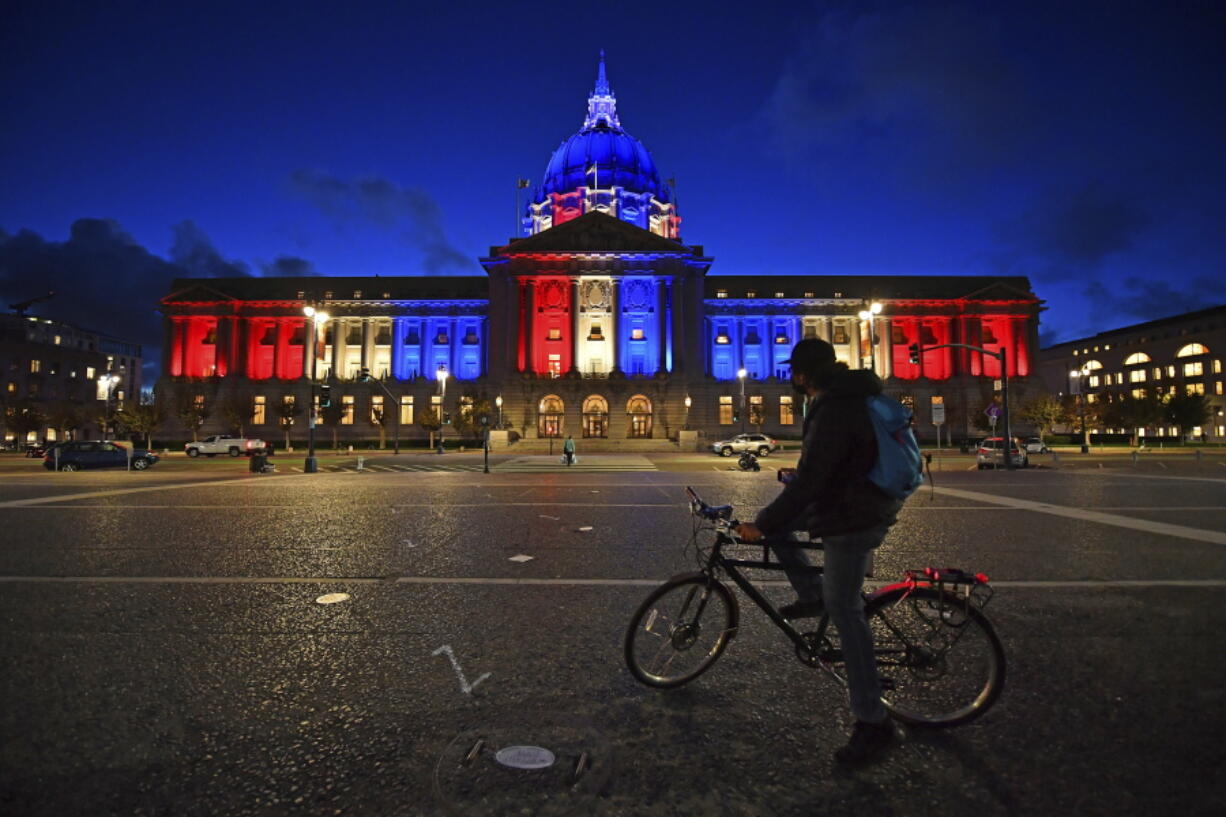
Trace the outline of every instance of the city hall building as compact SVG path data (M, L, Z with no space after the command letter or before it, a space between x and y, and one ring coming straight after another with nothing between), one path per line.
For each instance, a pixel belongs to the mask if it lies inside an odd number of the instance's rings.
M646 147L622 128L602 60L582 128L555 150L524 212L524 234L478 258L484 275L179 279L161 302L166 331L160 392L176 391L206 406L220 399L250 405L249 432L271 437L278 431L276 406L309 401L311 372L342 408L337 434L348 441L375 437L374 417L394 415L404 437L425 435L414 423L423 407L454 415L488 403L492 422L529 448L533 439L572 436L609 442L610 447L657 446L693 430L711 437L755 429L784 437L799 435L801 418L785 362L794 343L809 336L828 340L848 366L875 369L893 394L914 407L922 436L933 437L932 405L941 403L953 439L970 436L1004 375L996 354L1003 349L1014 404L1040 388L1034 369L1040 304L1025 277L903 276L722 276L709 274L715 259L681 238L681 216ZM964 344L988 351L946 346L911 359L909 346ZM227 421L213 411L204 430L227 431ZM305 316L307 306L328 316L322 321ZM299 419L293 437L305 437L305 421ZM379 383L361 379L364 369Z

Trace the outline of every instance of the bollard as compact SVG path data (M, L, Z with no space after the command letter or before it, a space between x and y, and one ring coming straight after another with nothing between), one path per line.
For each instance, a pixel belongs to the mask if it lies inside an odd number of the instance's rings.
M1132 461L1135 466L1138 462L1139 453L1134 450L1131 454Z
M1195 452L1195 457L1198 464L1202 463L1203 457L1203 453L1201 449L1197 449Z
M364 470L364 457L357 457L357 465L356 470L360 472Z
M348 444L348 454L352 454L354 449L352 444Z

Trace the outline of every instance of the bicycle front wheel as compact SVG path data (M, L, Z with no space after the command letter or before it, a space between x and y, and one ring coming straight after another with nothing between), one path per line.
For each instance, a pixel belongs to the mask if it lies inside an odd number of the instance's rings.
M696 573L674 578L651 593L634 614L625 637L625 658L630 671L641 683L660 688L676 687L691 681L707 670L720 656L736 632L738 615L735 599L726 586L704 574Z
M962 598L930 588L918 588L909 593L902 588L873 599L865 608L873 635L879 675L883 682L883 703L896 719L915 726L950 727L968 722L984 714L999 698L1005 682L1005 657L1003 648L989 620L974 606L968 607Z

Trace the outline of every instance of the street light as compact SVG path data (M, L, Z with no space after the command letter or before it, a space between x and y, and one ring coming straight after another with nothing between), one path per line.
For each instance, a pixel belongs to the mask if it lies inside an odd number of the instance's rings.
M1085 407L1086 398L1084 392L1083 380L1091 371L1089 363L1080 368L1070 371L1070 377L1077 387L1076 392L1078 400L1079 416L1083 437L1081 448L1081 453L1085 454L1089 453L1090 435L1086 424Z
M495 397L495 404L498 409L498 427L500 430L503 426L503 412L502 414L503 399L501 395Z
M446 415L445 404L446 382L449 374L445 365L440 365L437 370L437 378L439 382L440 390L440 414L439 418L440 423L439 430L438 450L440 454L443 453L443 420Z
M745 381L748 372L744 367L737 370L737 376L740 382L740 400L741 430L742 434L745 433L746 427Z
M692 403L691 397L687 394L684 399L685 413L685 421L683 426L684 430L688 430L688 419L690 410Z
M319 327L328 321L329 315L325 312L318 310L313 305L308 305L303 308L303 314L309 319L311 328L309 341L310 345L310 392L308 410L308 450L304 465L304 473L317 473L317 461L315 453L315 429L317 420L316 399L317 379L318 335Z
M875 356L875 351L877 343L877 338L875 332L875 317L882 311L883 307L881 303L877 302L872 302L868 309L859 311L858 315L859 319L868 323L869 330L870 352L870 369L876 373Z
M103 433L103 441L107 440L110 427L110 406L113 389L120 379L118 375L112 374L105 374L98 378L98 382L105 390L104 424Z

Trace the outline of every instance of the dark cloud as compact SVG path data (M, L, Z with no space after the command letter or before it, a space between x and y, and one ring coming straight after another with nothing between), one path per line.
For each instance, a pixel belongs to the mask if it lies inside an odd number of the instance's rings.
M342 230L365 222L398 235L409 245L423 253L423 267L427 273L436 274L448 268L471 269L475 261L457 249L447 240L442 224L442 213L436 201L423 189L401 186L380 177L365 177L350 181L314 170L298 170L290 176L292 190L315 206Z
M273 262L260 263L261 275L270 277L283 276L314 276L319 274L315 269L310 261L296 256L278 256Z
M173 229L174 238L171 249L171 258L191 276L204 277L242 277L251 275L250 268L242 262L224 260L211 241L193 221L187 220L175 225Z
M175 227L170 261L160 258L136 242L117 222L105 219L83 218L73 223L67 241L48 241L33 231L21 230L12 235L0 229L0 307L54 291L55 297L32 308L31 314L62 320L143 345L146 383L158 376L159 347L162 341L162 321L156 301L169 291L174 278L246 276L251 272L245 263L224 259L197 225L186 220ZM314 274L310 262L300 258L283 256L262 268L269 274L291 275Z
M1085 285L1084 294L1090 306L1089 319L1095 325L1110 327L1175 315L1185 312L1226 304L1226 276L1200 276L1189 279L1176 277L1174 285L1168 280L1153 280L1130 276L1116 281L1091 280Z
M1097 182L1088 182L1074 190L1053 192L1031 208L1020 221L1018 239L1020 243L1047 257L1085 267L1097 267L1109 256L1132 249L1137 239L1150 224L1150 218L1142 208L1138 194L1109 189Z

